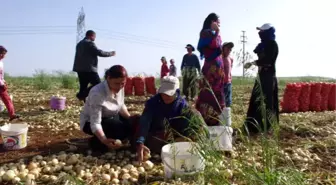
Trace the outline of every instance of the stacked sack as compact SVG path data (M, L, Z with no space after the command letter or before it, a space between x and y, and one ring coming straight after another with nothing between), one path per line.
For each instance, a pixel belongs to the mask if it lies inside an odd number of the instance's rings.
M287 84L286 87L283 98L282 105L282 111L285 112L289 113L292 112L298 112L299 110L299 98L301 91L301 84L293 83L289 83L291 84Z
M131 77L128 77L126 82L125 89L125 95L128 96L132 96L133 94L133 82Z
M135 77L134 76L132 80L134 87L134 95L139 96L144 96L145 94L145 82L144 78L143 78L139 76Z
M311 87L310 83L302 83L301 86L301 92L299 98L299 111L301 112L305 112L309 111L310 105L310 99Z
M322 83L312 83L311 86L310 104L310 110L313 111L320 112L321 110L321 95Z
M321 92L321 102L320 107L321 111L325 111L328 110L329 97L330 91L332 86L331 85L333 84L327 83L322 83Z
M329 110L336 110L336 84L334 83L329 86L331 86L330 89L328 101L328 106Z
M147 95L155 95L156 93L155 81L155 77L146 77L145 79L145 83L146 91Z

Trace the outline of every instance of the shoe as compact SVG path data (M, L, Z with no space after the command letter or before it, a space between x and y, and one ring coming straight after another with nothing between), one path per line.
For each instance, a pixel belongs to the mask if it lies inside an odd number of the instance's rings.
M76 95L77 99L84 102L85 104L85 98L81 97L78 92Z
M12 121L16 119L19 119L20 117L20 116L16 114L14 115L11 117L10 117L9 121Z

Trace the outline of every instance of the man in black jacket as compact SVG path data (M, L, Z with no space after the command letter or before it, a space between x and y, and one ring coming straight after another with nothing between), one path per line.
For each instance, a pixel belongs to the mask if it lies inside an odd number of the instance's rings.
M73 69L74 72L77 72L79 81L80 89L76 96L80 100L85 101L86 97L87 97L89 92L92 87L101 82L99 75L97 72L98 61L98 57L110 57L115 55L115 51L108 52L98 49L94 42L96 37L96 33L90 29L86 34L85 38L77 44L76 49L75 59ZM89 83L92 85L88 88Z

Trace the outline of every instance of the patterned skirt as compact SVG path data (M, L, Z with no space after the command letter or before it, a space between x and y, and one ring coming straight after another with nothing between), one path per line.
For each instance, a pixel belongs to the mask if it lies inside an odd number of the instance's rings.
M223 112L222 111L225 106L225 98L223 89L224 83L224 69L222 60L218 59L218 60L209 61L205 61L202 71L203 76L200 82L200 93L198 99L196 103L196 109L200 112L204 119L207 125L220 125L219 119L219 115Z

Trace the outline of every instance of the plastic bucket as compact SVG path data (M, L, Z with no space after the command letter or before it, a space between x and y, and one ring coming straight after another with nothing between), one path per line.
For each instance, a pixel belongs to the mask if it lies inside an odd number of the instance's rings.
M0 112L4 112L2 111L6 110L6 107L0 98ZM13 97L11 94L10 97L11 101L13 101Z
M0 131L2 139L4 144L3 145L6 150L16 150L24 148L27 146L27 139L28 125L26 124L8 124L1 127L0 126Z
M233 130L231 127L225 126L209 126L208 129L210 135L210 139L214 142L215 148L216 150L225 151L232 151L232 138Z
M231 126L231 121L232 123L231 118L231 108L229 107L225 107L222 112L219 118L222 123L224 123L224 125L229 126Z
M66 97L58 97L55 96L51 97L50 101L50 105L51 109L56 110L64 110L66 106Z
M192 144L194 143L186 142L178 142L174 143L163 146L161 153L161 157L164 165L164 168L165 178L169 179L177 175L177 176L192 175L196 173L201 172L204 170L205 164L204 165L204 160L201 155L195 152L191 151L192 149Z

